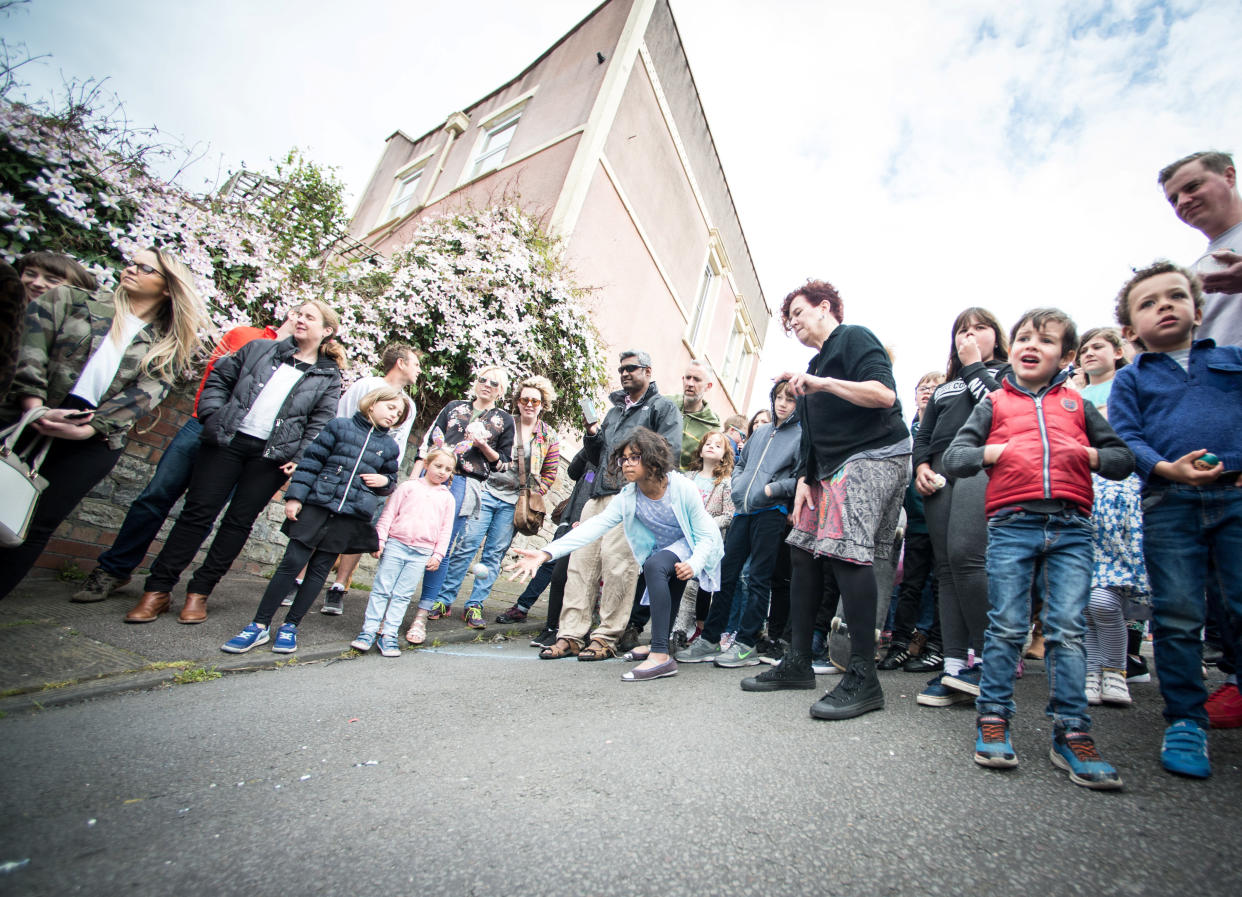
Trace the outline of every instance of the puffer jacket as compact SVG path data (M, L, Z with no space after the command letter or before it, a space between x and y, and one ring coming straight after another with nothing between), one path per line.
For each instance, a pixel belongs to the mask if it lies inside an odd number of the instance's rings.
M213 369L199 397L198 416L204 428L203 439L217 445L228 445L237 433L239 427L273 373L297 352L296 340L291 337L280 341L260 340L248 343L235 353L220 360ZM304 373L284 401L264 450L264 457L279 464L297 460L326 424L334 419L341 386L340 371L335 361L322 355L313 367Z
M357 412L351 418L333 418L304 451L284 497L324 508L335 514L369 520L378 504L378 496L391 494L395 487L398 468L398 446L387 429L376 427L362 412ZM374 473L388 477L385 487L371 488L362 481L361 474Z
M108 339L116 310L111 291L91 292L64 285L47 291L28 305L15 376L6 405L0 409L0 424L20 418L19 399L29 396L38 397L47 407L59 408L72 390L91 356ZM141 372L141 361L166 331L166 317L142 327L123 353L118 371L103 395L89 424L114 450L123 447L132 424L163 402L172 384Z
M735 514L744 514L788 505L794 494L797 482L793 472L797 464L802 438L801 427L796 409L780 424L769 423L758 427L744 445L740 459L732 474L732 496ZM765 495L765 488L771 484L771 496ZM775 409L771 408L774 422L776 420Z

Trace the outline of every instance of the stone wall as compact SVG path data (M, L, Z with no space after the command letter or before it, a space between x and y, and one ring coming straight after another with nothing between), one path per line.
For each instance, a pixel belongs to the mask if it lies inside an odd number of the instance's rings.
M145 487L168 443L189 417L192 410L193 393L186 392L169 397L156 411L138 422L118 463L56 532L35 566L58 570L77 568L85 573L94 568L96 557L111 545L131 503ZM283 556L287 540L280 529L284 516L283 495L278 492L254 525L250 538L232 570L261 575L270 574ZM562 472L547 500L549 511L568 495L574 484L562 474L578 445L562 443ZM163 541L179 514L182 502L178 501L150 548L143 570L163 547ZM549 518L539 536L516 536L514 547L541 546L549 540L555 528ZM363 558L355 578L369 583L377 562L368 556ZM413 451L407 451L402 479L413 462ZM193 566L201 562L206 552L201 550Z

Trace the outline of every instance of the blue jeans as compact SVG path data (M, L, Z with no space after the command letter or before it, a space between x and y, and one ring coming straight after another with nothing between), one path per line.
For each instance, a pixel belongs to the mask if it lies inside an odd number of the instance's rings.
M429 610L438 599L448 571L448 559L452 554L455 543L467 519L459 516L464 499L466 486L464 474L455 474L448 484L455 503L453 525L448 550L437 570L428 572L424 575L419 608Z
M486 488L482 491L481 504L477 517L469 520L448 560L448 572L442 583L439 600L451 607L481 543L483 547L481 563L487 567L487 574L476 577L466 607L480 606L488 596L498 576L500 564L514 537L513 521L516 506L494 496Z
M383 633L394 636L398 634L416 586L431 555L431 551L413 547L394 539L389 539L385 545L374 579L364 618L363 631L373 634Z
M1201 632L1206 616L1205 590L1209 573L1213 574L1227 617L1242 621L1242 489L1229 484L1204 488L1173 484L1144 491L1144 553L1152 588L1154 654L1166 720L1191 719L1206 729L1209 725L1204 703L1207 697L1201 674Z
M127 578L143 562L150 546L175 503L186 491L199 453L202 424L192 416L176 434L166 448L149 483L131 505L111 547L98 557L98 565L108 573L119 578Z
M1046 712L1060 730L1087 731L1090 725L1085 694L1086 659L1083 639L1086 628L1084 612L1088 602L1093 569L1092 520L1073 511L1049 516L1019 511L989 520L987 554L989 622L984 639L981 691L976 703L979 714L997 714L1007 719L1016 712L1013 696L1016 667L1029 630L1032 587L1037 586L1044 597L1043 626L1050 697Z

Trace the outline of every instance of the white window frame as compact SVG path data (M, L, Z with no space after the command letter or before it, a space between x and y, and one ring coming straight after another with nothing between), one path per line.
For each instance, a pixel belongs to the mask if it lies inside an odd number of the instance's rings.
M718 286L717 282L722 272L710 254L704 264L703 271L686 332L686 341L693 350L697 351L701 349L707 333L714 305L713 298Z
M516 108L494 118L482 126L482 132L468 179L471 180L496 170L502 166L525 108L523 104ZM493 146L489 145L493 137L507 130L509 138L501 145Z
M387 202L383 209L378 225L401 218L422 206L428 186L424 179L433 156L432 151L423 154L403 167L394 176L394 182ZM404 193L401 188L417 174L417 181L409 193ZM401 210L397 211L398 204L404 205Z

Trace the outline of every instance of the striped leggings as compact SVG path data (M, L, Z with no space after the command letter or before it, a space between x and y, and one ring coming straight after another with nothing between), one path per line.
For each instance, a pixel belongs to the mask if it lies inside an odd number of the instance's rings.
M1084 642L1086 650L1088 672L1097 673L1103 669L1126 670L1127 631L1121 595L1118 591L1107 587L1096 587L1091 590L1089 602L1085 611L1087 627Z

